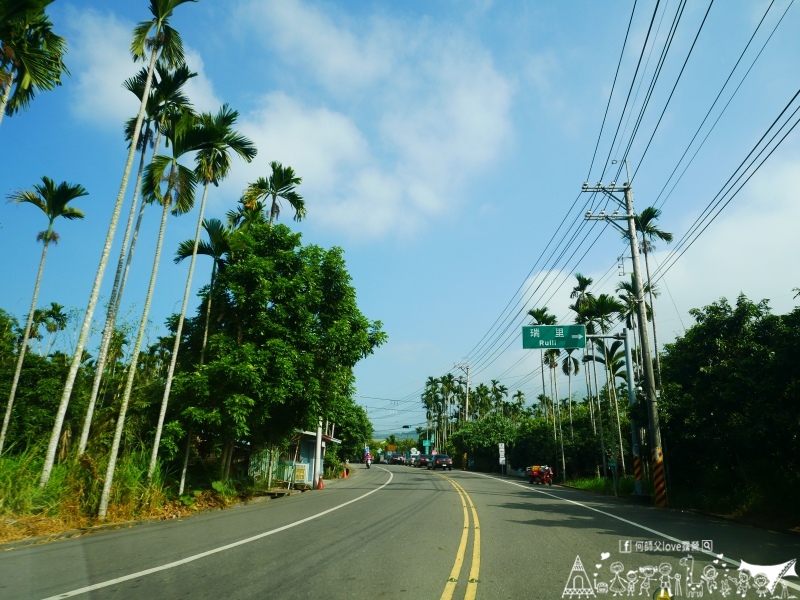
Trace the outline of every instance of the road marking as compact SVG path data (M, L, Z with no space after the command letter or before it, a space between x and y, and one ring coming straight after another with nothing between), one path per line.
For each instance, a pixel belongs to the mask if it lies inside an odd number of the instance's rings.
M376 467L389 473L389 479L379 487L356 498L306 518L260 534L210 550L187 557L183 559L123 576L46 598L43 600L54 600L72 597L156 573L184 565L209 556L247 544L289 529L319 518L365 498L385 488L393 480L393 475L389 470L382 467Z
M451 600L455 591L458 579L462 570L465 553L468 540L469 528L469 515L465 496L461 489L454 482L443 475L439 476L448 480L454 487L458 493L461 500L463 510L464 524L461 539L450 576L442 594L440 600Z
M667 534L627 519L581 503L579 502L558 496L551 493L531 488L526 485L492 476L474 472L469 472L469 474L495 480L500 482L519 487L527 491L541 494L579 506L586 509L609 517L623 522L673 542L682 543L682 541ZM698 551L715 559L721 560L738 568L742 563L726 556L708 550L700 549ZM782 579L781 581L790 587L796 590L800 590L800 585L793 582Z
M474 530L472 561L465 594L465 600L474 600L476 596L480 567L480 529L478 515L470 496L462 486L449 477L442 475L438 475L451 483L459 494L462 501L465 523L461 541L451 574L440 600L450 600L454 594L459 576L463 566L469 529L469 519L467 509L467 503L472 513L473 532Z

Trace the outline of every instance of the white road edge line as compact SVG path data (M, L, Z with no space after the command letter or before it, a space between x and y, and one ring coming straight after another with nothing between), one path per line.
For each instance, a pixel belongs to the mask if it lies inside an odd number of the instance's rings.
M533 489L525 485L493 476L474 472L468 474L487 478L519 487L527 491L539 493L556 499L561 500L604 515L641 529L676 543L682 543L683 541L666 534L643 525L590 506L546 492L537 489ZM728 558L721 553L719 554L701 548L700 552L716 559L722 560L738 568L742 564L734 559ZM788 586L796 590L800 590L800 585L793 582L782 579Z
M386 469L378 467L390 474L389 479L379 487L356 498L311 516L278 528L210 550L187 557L183 559L116 578L46 598L43 600L54 600L72 597L159 572L174 568L236 547L241 546L292 528L316 519L347 506L383 489L393 480L393 474Z

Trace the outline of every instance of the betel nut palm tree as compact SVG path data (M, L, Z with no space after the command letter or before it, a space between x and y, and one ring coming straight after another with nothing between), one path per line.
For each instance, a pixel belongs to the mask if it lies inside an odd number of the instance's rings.
M547 307L529 309L528 314L533 320L533 325L555 325L557 322L557 318L549 312ZM542 391L543 402L545 403L545 414L547 414L547 393L545 383L545 361L544 352L542 352L540 357L541 361ZM553 407L553 415L554 437L556 437L555 420L555 412Z
M599 326L603 335L605 335L613 324L624 318L625 306L616 298L608 294L600 294L594 298L589 307L589 312L591 320ZM606 355L606 360L607 386L609 394L614 404L618 431L620 454L623 472L625 469L624 454L622 454L621 429L621 424L619 416L618 401L616 391L616 383L611 377L608 367L608 358ZM598 413L602 416L602 408L598 402ZM606 348L604 344L602 348L604 352Z
M140 160L133 195L107 310L101 343L96 362L94 379L77 451L78 455L85 453L97 399L105 369L110 345L115 329L117 317L147 203L143 202L134 226L140 189L148 147L153 148L153 156L157 155L162 135L164 121L169 115L191 110L191 104L182 89L188 80L196 75L184 63L173 69L157 63L139 137ZM147 70L142 68L137 75L123 82L124 87L142 101L147 78ZM126 123L125 136L128 141L133 140L136 117Z
M52 25L43 9L53 0L18 0L14 2L4 2L0 10L0 124L5 114L11 116L21 109L25 109L33 99L36 91L50 91L61 84L61 75L69 72L63 61L66 50L66 40L52 32Z
M254 182L249 184L243 196L244 205L249 206L258 201L265 200L270 203L269 226L272 227L274 220L280 215L280 199L287 200L294 210L294 220L299 221L306 217L305 201L301 195L297 193L296 187L302 183L302 179L296 175L291 166L284 167L280 162L272 161L270 165L272 171L269 177L260 177Z
M18 203L26 203L34 205L42 211L48 219L48 227L37 235L37 240L42 242L43 246L31 304L23 336L0 435L0 455L2 453L6 435L10 421L13 404L20 377L30 335L48 248L51 243L56 244L60 238L53 228L55 220L61 218L69 220L81 219L85 216L81 210L68 205L72 201L89 193L80 185L63 182L57 186L51 178L43 177L41 184L35 184L32 190L22 190L10 194L9 200Z
M196 118L194 114L188 112L181 115L173 115L167 121L167 134L171 141L172 156L161 155L156 156L146 169L143 185L143 193L145 201L158 203L163 208L152 269L142 314L123 393L99 506L98 517L103 520L106 515L115 468L127 410L132 393L139 355L145 333L156 280L169 212L180 215L190 211L194 202L194 189L197 179L194 171L178 162L184 154L199 149L194 145Z
M223 105L216 115L205 113L198 116L196 125L191 134L193 140L189 145L197 150L195 175L203 184L203 191L189 269L169 367L148 470L148 479L152 477L156 464L161 435L178 356L184 321L190 295L194 269L199 246L208 189L211 184L218 186L220 181L231 171L231 153L235 153L249 164L256 155L257 151L255 145L246 137L232 129L238 118L238 112L229 109L228 105Z
M149 54L148 73L124 169L119 191L117 196L83 322L77 341L73 358L56 415L52 432L46 453L39 485L44 488L49 481L53 466L64 420L84 351L99 295L102 282L114 239L135 154L157 59L168 65L177 66L185 62L181 37L169 24L169 20L175 8L182 4L197 0L150 0L151 19L139 23L134 30L131 52L135 61L147 59Z
M658 228L656 222L661 215L661 210L651 206L644 209L636 218L636 229L642 236L641 248L645 258L647 281L647 286L649 290L651 315L652 315L653 338L656 369L656 386L660 388L661 384L661 370L654 310L654 292L651 280L648 254L656 249L652 242L656 239L669 243L673 242L673 235Z

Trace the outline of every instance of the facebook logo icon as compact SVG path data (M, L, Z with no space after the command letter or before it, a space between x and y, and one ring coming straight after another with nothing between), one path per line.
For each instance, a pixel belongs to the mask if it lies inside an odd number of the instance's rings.
M619 553L632 553L632 544L631 540L619 540Z

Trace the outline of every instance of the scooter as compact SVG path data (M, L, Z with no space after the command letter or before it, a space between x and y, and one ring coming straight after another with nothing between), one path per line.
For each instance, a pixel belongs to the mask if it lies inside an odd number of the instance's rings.
M365 461L366 465L367 470L368 469L370 468L372 463L372 459L371 458L367 458Z

